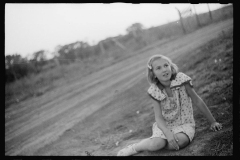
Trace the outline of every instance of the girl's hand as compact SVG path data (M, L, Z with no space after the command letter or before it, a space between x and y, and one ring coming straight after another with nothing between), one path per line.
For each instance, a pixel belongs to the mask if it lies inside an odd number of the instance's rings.
M217 122L213 122L210 127L210 130L217 131L218 131L222 129L222 124L221 124Z
M179 150L179 147L177 142L178 140L175 134L170 131L166 136L168 142L170 146L171 146L177 150Z

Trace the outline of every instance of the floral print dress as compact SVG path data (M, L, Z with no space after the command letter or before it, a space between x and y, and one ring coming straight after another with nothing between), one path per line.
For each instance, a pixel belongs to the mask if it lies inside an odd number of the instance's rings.
M185 133L189 138L191 142L193 138L195 133L195 122L193 116L193 111L191 98L187 95L186 89L184 85L185 83L189 83L192 88L193 86L191 80L191 78L185 74L181 72L178 72L175 78L171 81L170 88L172 92L173 97L168 97L167 93L166 93L165 89L159 89L156 84L151 84L150 88L148 90L149 95L154 99L160 102L160 104L163 116L167 126L174 134L181 132ZM152 129L153 131L153 135L149 138L160 137L164 139L167 139L160 128L158 128L156 121L153 125Z

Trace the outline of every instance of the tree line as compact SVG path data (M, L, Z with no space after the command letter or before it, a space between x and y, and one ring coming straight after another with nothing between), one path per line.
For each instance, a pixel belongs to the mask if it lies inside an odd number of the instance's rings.
M91 57L98 56L105 54L101 48L102 46L105 52L111 48L121 45L122 42L120 43L114 39L110 38L109 37L110 41L103 40L103 41L98 43L97 45L91 46L86 42L78 41L74 43L69 44L62 46L57 46L57 51L55 51L54 56L51 60L46 58L47 51L43 50L38 51L32 54L32 58L28 60L27 58L23 58L20 54L8 55L5 56L5 84L13 82L28 75L33 74L37 74L42 71L48 66L49 68L53 68L57 66L56 61L57 59L58 65L74 63L77 60L82 60L87 59ZM139 23L135 23L126 29L128 35L132 35L139 42L139 34L143 30L143 25Z
M88 57L93 55L97 55L98 51L98 47L90 47L87 43L83 42L77 42L69 45L61 46L61 47L56 55L51 59L47 59L46 57L47 51L41 50L34 53L31 59L23 58L20 54L8 55L5 56L5 84L13 82L28 75L33 74L37 74L47 68L53 68L57 66L55 59L59 62L60 66L62 64L69 64L77 60L78 59L84 59Z

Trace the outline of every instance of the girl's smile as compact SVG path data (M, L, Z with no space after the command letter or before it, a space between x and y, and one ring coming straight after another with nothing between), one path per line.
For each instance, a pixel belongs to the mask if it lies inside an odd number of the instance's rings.
M169 75L169 73L163 73L163 77L168 77Z

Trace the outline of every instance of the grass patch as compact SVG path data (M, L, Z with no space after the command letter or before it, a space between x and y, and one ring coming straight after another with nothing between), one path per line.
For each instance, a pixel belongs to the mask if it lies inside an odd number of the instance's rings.
M231 130L227 130L229 131L222 132L218 134L213 138L211 139L211 143L207 145L205 145L204 149L201 151L203 152L205 156L232 156L233 154L233 131Z
M211 111L213 115L218 122L222 123L224 127L222 131L212 135L211 132L203 133L202 136L211 137L205 144L201 151L203 155L219 155L217 156L226 155L232 155L232 118L232 97L233 89L232 91L233 75L233 31L229 29L229 31L221 33L218 38L211 41L206 45L200 48L194 53L190 55L188 59L181 59L177 64L189 64L187 65L183 65L180 67L182 71L192 77L195 90L205 102ZM201 127L201 123L203 122L203 117L200 113L196 112L194 116L196 123L196 127ZM197 136L202 134L200 133L196 133L196 137Z

